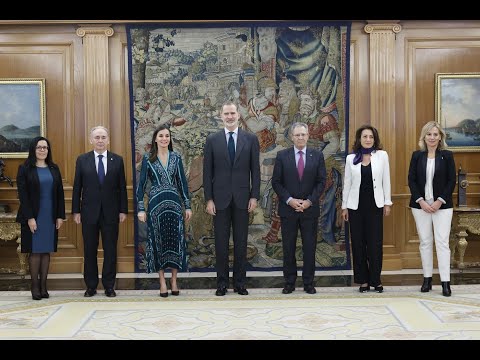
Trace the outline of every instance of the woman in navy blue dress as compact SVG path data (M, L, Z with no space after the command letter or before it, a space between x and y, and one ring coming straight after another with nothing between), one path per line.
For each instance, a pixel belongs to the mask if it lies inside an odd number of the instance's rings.
M50 144L47 138L37 137L32 140L29 149L29 155L25 162L19 166L17 177L18 196L20 203L16 221L21 224L21 253L29 253L29 263L31 278L31 285L32 299L37 300L49 297L46 285L50 260L50 252L57 252L58 234L58 229L62 226L65 213L64 193L61 174L57 165L53 163Z
M148 230L148 238L145 251L147 273L159 272L160 296L167 298L168 294L164 273L165 268L171 268L172 273L171 282L171 294L175 296L179 294L177 283L177 272L187 270L187 261L185 231L183 208L185 208L185 220L189 221L192 215L188 185L185 175L181 155L173 151L169 127L161 126L153 132L151 151L143 157L136 197L138 206L138 219L142 222L147 222ZM148 210L144 203L144 198L148 181L152 184L148 193Z

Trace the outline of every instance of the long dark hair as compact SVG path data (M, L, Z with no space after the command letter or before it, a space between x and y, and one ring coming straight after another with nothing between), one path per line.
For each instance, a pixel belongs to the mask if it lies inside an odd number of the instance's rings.
M355 139L352 148L353 152L356 153L361 150L361 135L363 131L367 129L372 131L374 138L374 142L373 146L374 150L380 150L383 148L382 147L377 129L372 126L368 124L367 124L360 126L357 130L355 135Z
M55 165L55 164L52 159L52 150L51 145L48 139L42 136L39 136L34 138L31 142L29 146L29 153L27 158L24 163L25 166L30 167L35 167L37 159L36 154L36 148L39 141L46 141L48 147L47 156L45 160L45 161L48 166Z
M167 129L169 133L170 137L170 142L168 146L169 151L173 151L173 147L172 140L171 132L169 127L164 125L160 125L154 132L152 136L151 146L149 156L149 160L150 162L154 162L157 158L158 154L158 146L155 140L159 131L161 131Z

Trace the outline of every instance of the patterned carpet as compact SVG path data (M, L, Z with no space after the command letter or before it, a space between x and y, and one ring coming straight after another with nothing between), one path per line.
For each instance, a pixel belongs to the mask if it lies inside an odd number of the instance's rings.
M281 289L250 289L250 296L239 296L230 290L225 297L216 297L213 290L183 290L178 297L159 298L157 290L117 290L117 298L108 298L100 291L94 298L83 298L83 291L76 290L72 291L59 290L50 292L51 298L38 301L31 300L30 291L0 291L0 339L119 339L244 339L401 339L480 339L480 285L462 285L452 286L453 297L442 297L440 285L435 285L431 293L420 293L418 286L393 286L386 288L383 294L372 292L359 294L356 287L318 287L316 295L308 295L300 288L290 295L281 295Z

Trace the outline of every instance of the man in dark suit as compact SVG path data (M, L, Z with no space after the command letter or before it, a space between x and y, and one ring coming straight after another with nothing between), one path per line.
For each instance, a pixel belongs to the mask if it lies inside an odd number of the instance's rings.
M316 290L314 286L315 262L315 257L317 237L318 219L320 214L319 199L324 189L326 181L326 171L324 159L322 152L316 149L307 148L308 135L308 125L296 122L291 127L290 132L294 146L288 149L282 150L277 153L272 179L272 186L279 198L279 215L281 219L281 227L283 251L285 286L281 293L288 294L295 290L295 284L297 276L297 269L295 253L298 230L300 229L303 249L303 270L302 274L304 289L308 294L315 294Z
M234 256L233 273L234 291L241 295L249 295L245 285L246 280L247 244L249 215L257 206L260 190L259 142L256 136L238 128L239 116L236 105L232 102L226 102L221 109L221 115L225 128L207 137L204 151L203 180L205 200L207 204L206 211L214 217L214 226L216 259L217 285L216 296L222 296L226 294L229 283L229 248L230 228L233 227Z
M99 233L101 233L104 256L102 275L102 282L107 297L116 297L114 288L116 276L117 250L117 243L119 231L119 222L123 222L127 215L127 194L123 157L106 150L109 140L108 130L102 126L95 126L90 133L90 141L93 146L94 150L77 157L72 198L72 210L74 221L78 224L82 223L82 230L84 246L84 278L87 288L84 297L90 297L96 294L96 289L99 281L98 276L97 254L99 241Z

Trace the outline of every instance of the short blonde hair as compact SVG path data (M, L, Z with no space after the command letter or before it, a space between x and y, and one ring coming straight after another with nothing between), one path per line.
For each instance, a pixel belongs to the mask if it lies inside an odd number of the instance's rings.
M448 147L448 146L445 139L446 139L446 134L440 123L439 123L435 121L429 121L422 128L418 144L421 150L426 151L427 147L425 141L426 134L436 127L439 131L441 138L438 145L438 150L442 150Z

